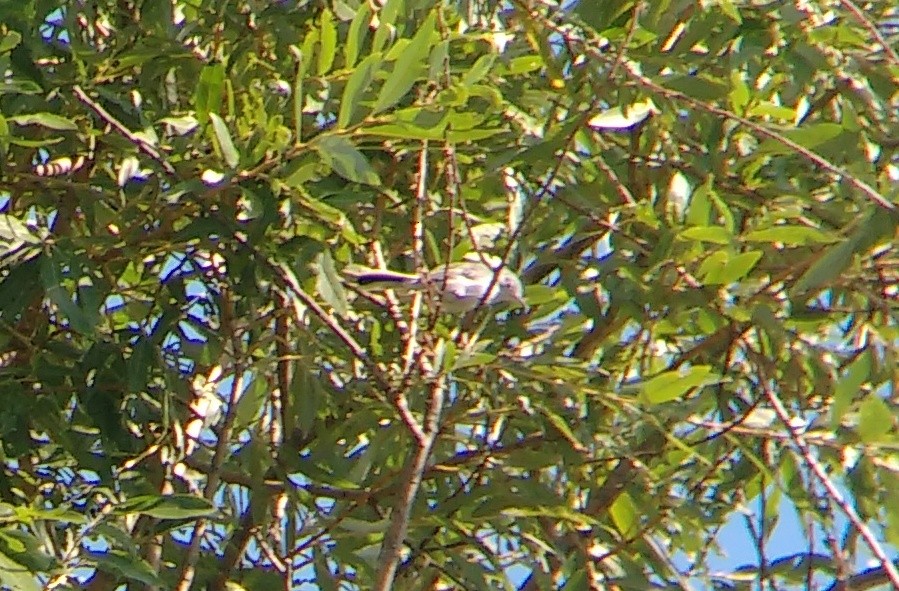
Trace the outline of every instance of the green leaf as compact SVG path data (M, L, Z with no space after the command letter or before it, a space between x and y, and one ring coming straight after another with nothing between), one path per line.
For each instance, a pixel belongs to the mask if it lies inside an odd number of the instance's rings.
M658 404L674 400L683 396L692 389L720 382L720 376L712 371L712 367L708 365L697 365L684 370L677 370L664 372L652 378L642 386L642 399L651 404Z
M853 400L860 397L862 385L869 379L872 369L872 356L869 350L865 350L851 363L837 383L834 394L834 402L831 408L831 423L836 429L846 412L850 407Z
M202 497L185 494L177 494L173 495L141 495L132 497L114 508L116 514L141 514L160 519L190 519L209 516L215 514L216 509L211 503Z
M59 314L68 321L72 329L82 334L87 335L93 334L96 323L99 319L97 314L89 314L76 303L73 295L64 285L65 279L59 268L69 265L69 261L63 261L56 251L50 256L42 259L40 273L46 296L58 309Z
M848 239L833 246L825 251L802 275L795 283L789 291L794 295L802 294L815 289L831 281L842 274L852 261L857 245L857 240Z
M373 109L373 114L386 110L400 101L412 87L427 63L427 58L435 30L436 14L432 11L408 45L395 62L393 70L388 77L378 96Z
M8 245L19 244L39 244L42 242L41 238L34 234L28 226L16 217L5 214L0 214L0 256L2 256L2 249L4 243Z
M262 377L257 375L252 380L248 386L241 395L237 403L234 413L235 417L234 422L235 429L239 431L251 425L258 419L271 391L271 387Z
M112 549L105 552L95 552L90 554L100 570L122 576L129 581L137 581L146 585L153 586L165 585L163 581L157 575L149 564L138 556L118 549Z
M14 80L0 80L0 95L9 94L31 95L40 94L44 91L37 83L31 80Z
M338 120L338 129L344 129L356 122L353 115L358 111L360 101L373 80L374 75L381 63L381 54L373 54L366 57L355 69L347 82L342 96Z
M12 116L7 117L7 121L23 126L28 125L37 125L51 129L61 131L74 131L78 130L77 125L69 119L53 113L42 112L29 114Z
M729 90L728 86L715 79L702 74L687 76L678 76L665 81L664 85L669 88L681 92L686 95L694 98L706 101L712 101L720 99L726 96Z
M329 165L335 173L350 181L372 185L380 185L380 180L362 153L345 137L328 135L317 138L313 145L325 163Z
M371 17L371 7L367 2L362 4L356 11L348 31L345 49L344 58L346 68L354 68L359 55L359 50L368 34ZM375 55L376 52L370 55Z
M699 226L686 229L679 235L685 239L707 242L726 245L731 243L733 239L733 235L726 228L718 226Z
M316 285L317 291L324 301L331 305L341 317L346 317L349 313L349 308L346 295L346 291L343 287L341 279L335 267L333 259L328 251L323 251L318 256L316 260L316 266L317 276Z
M218 146L226 163L231 169L235 169L239 163L239 154L232 140L227 126L220 116L215 113L211 112L207 116L210 118Z
M872 443L883 442L887 434L893 429L895 416L888 405L875 393L871 393L865 399L859 408L858 433L863 443Z
M54 567L56 562L55 558L44 551L44 543L29 532L15 529L2 529L0 533L0 553L10 558L32 571L45 571ZM81 523L85 521L82 516L75 516L75 523ZM54 515L52 520L65 523L65 519L59 519L59 515ZM56 514L72 513L56 510ZM52 511L44 512L52 515ZM16 511L21 516L22 511ZM30 512L29 508L24 512ZM63 523L59 525L68 525Z
M639 528L640 518L639 520L640 513L631 496L625 491L618 495L609 510L609 514L612 520L622 537L627 538L631 537L636 534Z
M4 554L0 553L0 581L5 587L19 591L40 591L41 587L38 583L35 574L25 567Z
M480 57L466 72L461 82L463 86L469 87L479 82L488 74L496 60L497 54L489 53Z
M224 91L225 69L223 63L216 63L205 66L201 71L194 95L194 105L197 121L203 125L207 122L210 112L220 112Z
M547 406L541 405L540 409L549 421L552 426L564 437L575 451L583 453L588 450L579 440L574 433L568 423L570 422Z
M782 135L805 148L811 150L824 143L834 139L844 132L843 125L836 123L824 122L805 126L795 129L784 131ZM766 154L791 154L796 150L773 138L762 142L758 148L758 152Z
M731 72L731 82L732 88L729 97L731 108L735 113L742 115L749 103L750 97L750 91L748 86L741 76L740 72L735 70Z
M319 76L323 76L331 70L336 55L337 35L337 28L334 19L333 13L329 10L325 9L322 14L321 20L320 37L320 51L318 55L318 65L317 72Z
M526 55L511 59L506 67L505 72L511 75L518 75L531 73L541 69L544 65L540 55Z
M721 252L715 253L703 262L698 272L706 285L726 285L737 281L745 276L752 270L762 257L762 251L751 251L734 256Z
M798 246L802 245L835 242L838 238L815 228L791 225L783 225L766 229L753 231L743 236L743 240L750 242L781 243L787 246Z
M0 54L4 54L9 52L17 46L18 46L22 39L22 35L16 31L8 31L0 41Z

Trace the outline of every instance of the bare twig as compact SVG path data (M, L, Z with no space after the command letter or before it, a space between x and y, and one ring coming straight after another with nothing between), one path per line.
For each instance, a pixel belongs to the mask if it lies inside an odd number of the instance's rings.
M849 521L866 543L893 587L899 590L899 571L894 563L890 560L881 544L850 503L846 501L836 484L831 480L823 466L819 463L804 436L792 423L788 412L776 392L770 387L763 363L756 363L756 367L759 372L759 377L758 381L774 411L789 433L790 438L808 467L823 486L829 497L843 512ZM751 347L747 346L747 351L755 352Z
M428 409L424 425L424 436L408 461L403 480L405 484L400 493L396 504L392 510L390 524L383 541L379 557L380 567L374 587L374 591L389 591L392 587L402 552L402 547L408 528L412 507L419 491L431 452L440 430L440 420L444 403L447 378L442 374L434 380L431 390Z
M76 85L73 88L73 92L78 99L93 110L99 117L111 126L124 137L137 146L137 148L162 166L166 173L172 176L176 176L176 172L173 166L166 161L161 153L152 145L132 132L122 123L116 119L100 105L88 96L80 86Z

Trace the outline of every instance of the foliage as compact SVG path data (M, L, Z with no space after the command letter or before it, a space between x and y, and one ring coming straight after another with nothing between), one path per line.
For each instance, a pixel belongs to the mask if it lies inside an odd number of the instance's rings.
M759 588L899 584L892 548L899 542L897 455L897 219L899 62L893 2L718 2L438 3L426 0L87 2L23 0L0 5L0 152L0 370L3 526L0 530L0 582L10 588L171 589L404 589ZM451 318L430 301L360 293L340 280L350 263L414 270L482 249L523 273L529 306ZM721 529L744 522L749 532L731 573L713 567ZM775 527L794 516L804 526L789 553L773 546Z

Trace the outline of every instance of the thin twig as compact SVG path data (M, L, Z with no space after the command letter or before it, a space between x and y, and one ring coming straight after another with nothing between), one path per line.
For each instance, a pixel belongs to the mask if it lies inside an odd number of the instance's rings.
M846 501L836 484L831 480L823 466L819 463L802 433L792 424L791 419L782 401L769 385L762 363L757 363L756 367L759 372L759 383L773 409L790 434L790 438L809 468L821 483L832 501L843 511L849 521L866 543L895 589L899 589L899 571L887 555L881 544L850 503ZM747 346L747 351L755 352L752 348Z
M782 144L841 179L843 179L866 195L873 201L882 207L889 210L896 210L896 205L888 200L871 186L845 169L833 163L782 134L729 111L703 102L678 91L670 89L656 83L633 68L628 68L629 75L640 84L668 98L679 100L688 104L697 109L737 122L761 135Z
M76 85L73 88L73 92L78 99L92 109L98 116L131 142L136 145L139 150L143 152L155 161L161 165L165 172L172 176L176 176L176 172L173 166L166 161L161 153L149 143L132 132L122 123L116 119L101 106L87 95L80 86Z
M899 66L899 55L882 35L876 25L867 17L863 11L850 0L841 0L841 4L848 9L883 49L890 62L895 66Z

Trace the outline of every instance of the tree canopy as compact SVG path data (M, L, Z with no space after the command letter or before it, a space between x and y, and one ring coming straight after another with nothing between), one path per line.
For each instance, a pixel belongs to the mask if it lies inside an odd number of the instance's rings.
M899 14L893 2L602 1L378 0L98 2L22 0L0 4L0 394L0 510L0 584L11 589L650 589L899 588L899 435L898 431L899 261L896 250L899 192ZM443 314L431 297L364 292L345 280L351 264L416 272L473 255L496 259L523 277L528 308L485 308L464 316ZM788 520L796 523L786 552L775 531ZM735 522L746 530L736 547L720 534ZM713 558L731 551L728 570Z

